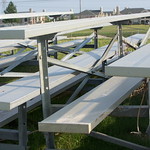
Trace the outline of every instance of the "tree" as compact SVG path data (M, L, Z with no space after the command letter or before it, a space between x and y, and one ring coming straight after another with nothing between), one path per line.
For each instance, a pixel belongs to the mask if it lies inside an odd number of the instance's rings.
M11 0L8 5L4 11L5 14L17 13L17 9L13 2ZM17 22L18 24L19 20L20 19L6 19L2 21L5 23L16 23Z

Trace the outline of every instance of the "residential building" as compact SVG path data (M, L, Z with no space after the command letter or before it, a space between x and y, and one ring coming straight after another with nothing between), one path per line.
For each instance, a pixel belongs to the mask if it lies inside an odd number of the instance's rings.
M120 14L124 15L128 14L132 14L139 13L149 12L150 10L142 8L129 8L127 7L121 11L120 10ZM138 19L130 20L127 22L125 23L128 24L149 24L150 22L150 18L140 18Z
M120 13L119 7L118 6L112 11L103 11L103 9L101 6L99 10L85 10L78 14L76 14L76 17L79 18L88 18L99 17L110 16L115 15L119 15Z

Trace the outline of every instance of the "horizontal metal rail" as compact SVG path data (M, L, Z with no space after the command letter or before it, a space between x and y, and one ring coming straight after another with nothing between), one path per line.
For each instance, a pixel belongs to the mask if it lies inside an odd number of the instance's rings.
M92 75L95 75L100 77L104 77L105 79L105 75L102 73L98 72L94 71L96 72L89 70L91 69L82 67L72 64L71 64L67 62L61 61L56 59L50 58L48 56L47 60L49 63L55 65L70 69L78 71L84 73Z
M89 135L96 138L103 140L107 142L111 142L111 143L119 145L125 147L135 150L150 150L150 148L146 147L136 144L123 140L110 136L105 134L93 131L89 134Z

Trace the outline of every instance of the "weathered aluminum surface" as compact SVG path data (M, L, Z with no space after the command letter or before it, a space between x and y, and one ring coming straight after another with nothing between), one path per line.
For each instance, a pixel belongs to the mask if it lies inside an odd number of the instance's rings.
M20 105L21 104L27 101L40 94L39 75L39 73L36 73L35 75L27 77L21 79L8 84L0 87L0 98L1 96L0 103L0 109L5 110L9 110ZM70 60L68 62L78 65L82 67L89 67L98 59L99 59L103 52L104 51L96 50L94 51L93 51ZM76 72L73 70L67 69L60 67L54 66L49 68L49 79L51 87L56 86L61 81L62 83L61 79L65 78L67 75Z
M73 11L69 11L67 12L43 12L29 13L22 13L8 14L1 14L0 16L0 20L2 19L6 19L21 18L29 18L33 17L48 16L54 16L61 15L59 16L67 14L73 14Z
M5 110L9 110L16 107L25 102L39 95L40 93L39 77L39 73L37 73L32 76L26 77L8 84L0 87L0 97L1 95L0 104L0 109ZM72 59L66 62L72 63L78 65L82 67L89 67L93 65L95 61L99 59L101 57L107 46L105 46L95 50ZM70 74L74 73L75 71L68 69L67 69L60 67L59 67L54 66L49 68L49 76L51 76L49 80L51 84L51 88L55 87L64 82L66 82L65 79ZM116 51L117 49L117 44L114 44L114 45L111 50L112 51ZM131 39L133 40L134 38L132 37L127 38L130 40ZM136 40L136 38L138 37L134 36Z
M106 23L116 22L126 20L138 18L145 17L149 17L150 15L150 13L136 13L138 14L123 15L113 16L103 17L83 19L71 20L67 21L55 22L40 24L33 25L29 25L13 27L8 27L0 29L0 39L23 39L36 37L44 35L47 35L55 33L64 32L70 30L76 30L82 28L94 28L95 26L100 27L101 27Z
M137 78L117 77L112 77L112 78L106 81L102 84L86 94L82 96L76 100L51 116L39 123L39 130L43 132L59 132L80 133L90 133L92 130L94 128L104 119L116 108L117 108L119 104L123 102L123 100L129 96L131 92L139 86L142 82L142 78Z
M33 45L31 46L37 45L37 44L36 40L32 40L26 39L28 40L22 40L16 39L18 40L0 40L0 53L12 50L19 48L22 48L22 46L18 44L21 43L27 45Z
M53 97L56 96L63 92L82 81L85 77L86 75L82 73L77 75L71 74L70 74L63 79L61 80L60 84L55 85L57 86L51 87L50 93L52 98ZM0 127L1 127L7 124L12 121L18 117L18 111L17 107L13 109L8 111L0 111ZM41 96L39 95L35 97L31 100L27 102L27 109L28 111L33 110L33 109L41 104Z
M33 73L28 73L24 72L26 73L20 72L10 72L6 73L4 75L0 75L0 77L24 77L33 75Z
M31 52L27 51L29 52L20 53L5 57L0 59L0 68L3 68L8 66L22 58L26 55L27 55ZM84 40L74 40L73 41L65 42L60 44L56 44L59 46L64 47L73 47L78 45ZM32 54L32 57L27 59L28 60L35 58L37 55L37 54L36 52L33 56ZM51 50L50 48L49 50Z
M23 47L19 44L23 44L27 46L33 46L37 45L37 41L36 40L32 40L28 39L24 40L17 39L15 40L0 40L0 51L1 53L4 52L17 49L17 48L21 48ZM68 37L66 36L57 36L57 41L60 40L65 39ZM72 43L74 42L76 43L81 40L74 40ZM67 42L64 42L64 46L67 45Z
M106 75L117 76L135 77L150 77L150 45L149 43L148 45L146 45L133 52L126 56L111 64L105 68L106 70Z
M56 84L56 86L52 87L51 88L50 92L52 97L53 97L59 94L67 89L79 82L87 75L82 73L78 75L70 74L64 78L62 78L60 84ZM10 111L0 111L0 127L1 127L8 123L16 118L17 118L17 108L15 108ZM34 107L38 106L41 101L40 101L41 99L39 94L38 96L33 98L33 100L27 102L27 104L28 110L32 110ZM144 35L134 35L130 37L127 39L134 41L135 39L135 43L136 43L144 37ZM17 86L13 85L13 89L15 93L19 93L20 88L17 88ZM103 47L98 50L105 50L106 46L105 45L103 49ZM113 49L117 49L117 46L114 46ZM23 97L23 92L22 95ZM26 88L28 88L27 86Z

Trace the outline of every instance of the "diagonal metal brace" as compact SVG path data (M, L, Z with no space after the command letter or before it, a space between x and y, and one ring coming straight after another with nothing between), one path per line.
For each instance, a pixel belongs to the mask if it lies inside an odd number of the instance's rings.
M92 67L93 67L92 70L95 71L100 69L102 67L100 66L102 63L106 58L109 52L112 47L118 36L118 34L116 34L114 38L110 41L110 43L107 47L102 56L102 57L95 62Z
M141 43L139 47L143 46L144 45L145 45L148 40L150 36L150 28L149 28L146 34Z
M74 65L75 64L71 64L67 62L66 62L51 58L47 57L47 61L52 64L55 65L70 69L84 73L92 75L95 75L100 77L104 77L105 79L105 75L104 74L99 72L93 71L91 69L78 66Z
M66 103L67 104L68 104L75 100L75 99L82 89L84 87L88 81L90 77L87 75L81 83L77 88L75 91Z
M74 51L64 57L62 60L63 61L65 61L69 59L74 55L82 48L94 37L94 33L93 33L87 38L79 45L74 49L72 50Z
M22 57L11 65L5 69L1 72L0 71L0 75L3 75L11 70L20 64L28 59L30 58L28 57L32 57L33 54L37 52L38 51L32 51L26 55L23 57Z
M28 44L20 43L17 44L20 45L22 47L27 48L34 49L37 48Z
M135 44L129 41L124 37L122 37L123 42L131 47L131 48L136 49L139 47Z

